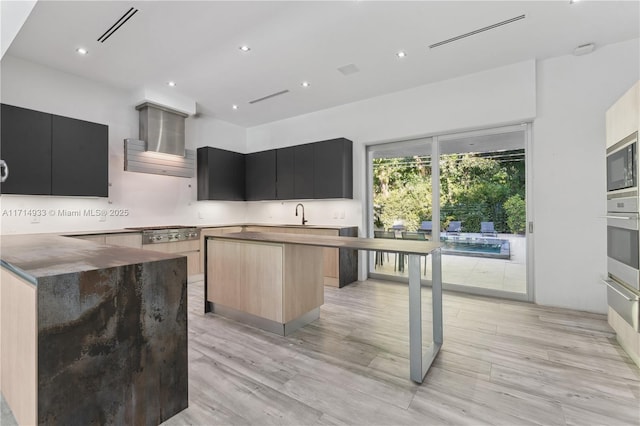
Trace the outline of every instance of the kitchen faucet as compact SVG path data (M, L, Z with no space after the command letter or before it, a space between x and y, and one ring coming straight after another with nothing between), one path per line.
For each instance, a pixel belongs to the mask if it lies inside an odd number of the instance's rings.
M309 221L305 219L304 206L302 203L298 203L296 206L295 211L295 216L298 216L298 207L302 207L302 225L304 225Z

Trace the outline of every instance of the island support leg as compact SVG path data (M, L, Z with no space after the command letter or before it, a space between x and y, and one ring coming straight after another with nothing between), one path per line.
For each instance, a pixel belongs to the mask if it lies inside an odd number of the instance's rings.
M442 298L441 257L440 248L431 253L432 261L432 317L433 335L432 342L426 353L422 353L422 324L420 271L420 255L409 254L409 302L410 354L410 379L417 383L422 383L431 365L438 353L443 343Z

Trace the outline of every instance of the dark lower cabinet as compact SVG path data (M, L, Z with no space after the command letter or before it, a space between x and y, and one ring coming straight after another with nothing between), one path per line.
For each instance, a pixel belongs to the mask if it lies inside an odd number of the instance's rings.
M60 116L52 115L52 145L51 156L52 160L51 173L51 194L65 196L91 196L108 197L108 126L104 125Z
M314 199L314 144L306 144L304 145L298 145L294 147L294 199Z
M294 183L295 173L294 166L295 162L294 153L295 147L276 149L276 200L285 200L294 199Z
M40 195L85 196L108 197L108 126L50 114L23 108L1 104L1 122L0 157L7 162L9 169L9 176L0 188L1 192L7 194Z
M197 149L197 184L198 200L220 200L241 201L245 200L245 155L239 153L211 147L202 147Z
M336 139L314 143L314 198L318 199L335 198L353 198L353 190L352 141L344 138Z
M9 175L6 181L0 185L0 192L4 194L51 195L51 145L52 115L23 108L2 104L0 112L0 158L6 161L9 169Z
M246 174L245 191L246 201L271 200L276 199L276 150L265 151L248 154L245 157L245 168Z

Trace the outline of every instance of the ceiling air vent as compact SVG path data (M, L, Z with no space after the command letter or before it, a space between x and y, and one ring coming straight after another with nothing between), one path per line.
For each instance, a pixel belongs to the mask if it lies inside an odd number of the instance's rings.
M437 47L468 37L478 34L482 32L494 29L499 27L505 25L524 19L525 15L524 14L519 16L487 26L470 32L447 39L433 44L429 45L429 48L433 48Z
M104 33L96 40L103 43L110 37L128 21L134 15L138 12L138 9L132 7L117 21Z
M249 104L253 104L272 98L285 94L289 92L289 90L283 90L278 92L250 101Z
M359 68L354 64L350 64L337 68L339 72L346 76L359 72Z

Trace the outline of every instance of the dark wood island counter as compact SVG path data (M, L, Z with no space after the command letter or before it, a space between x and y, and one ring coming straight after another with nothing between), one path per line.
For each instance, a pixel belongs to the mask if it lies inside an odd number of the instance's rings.
M62 424L66 425L111 424L159 424L188 406L188 375L187 358L186 257L129 248L110 246L54 235L3 236L1 241L0 324L1 390L19 424Z

